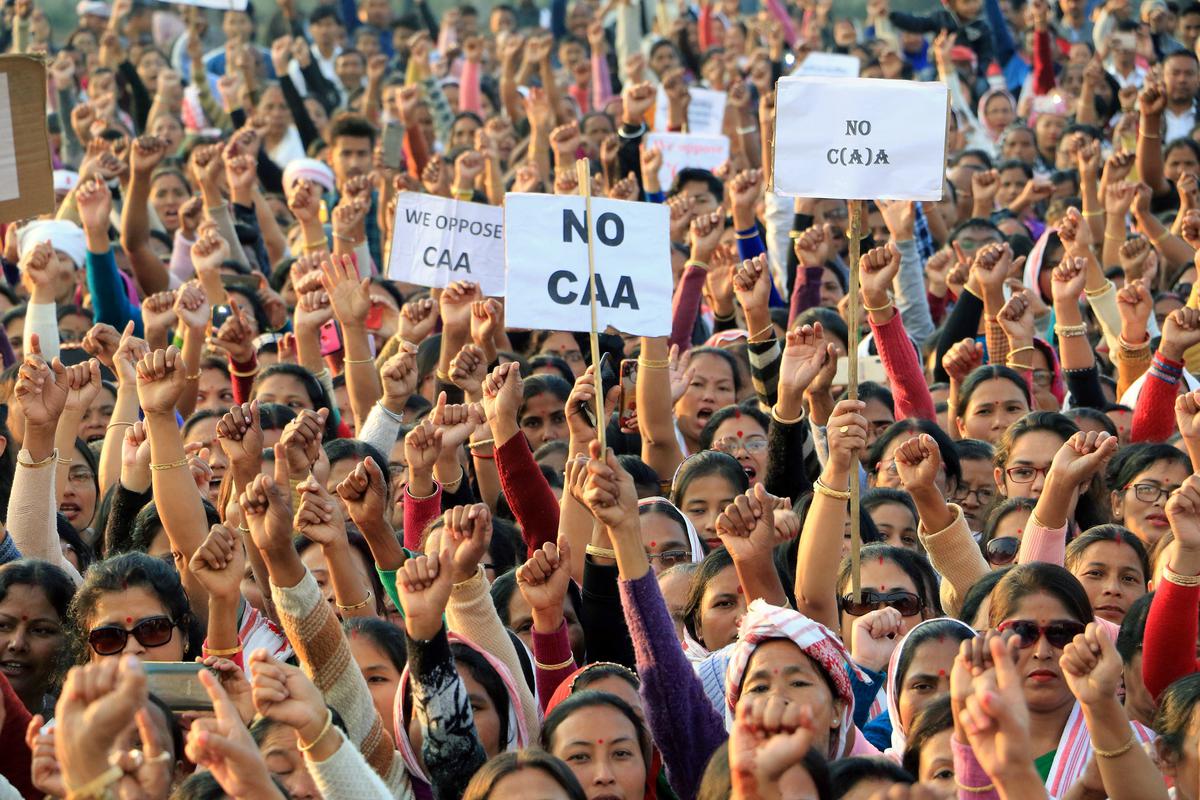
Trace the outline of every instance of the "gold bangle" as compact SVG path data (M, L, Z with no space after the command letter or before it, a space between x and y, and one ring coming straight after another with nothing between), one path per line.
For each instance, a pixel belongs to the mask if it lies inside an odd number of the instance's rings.
M1105 239L1109 239L1124 242L1128 238L1124 235L1118 236L1105 231L1104 236Z
M1028 371L1032 372L1034 368L1031 364L1024 364L1019 362L1015 362L1011 360L1006 360L1005 366L1016 371Z
M575 661L573 656L558 664L548 665L535 660L535 666L539 669L546 671L555 671L564 669L575 666Z
M1087 327L1085 324L1080 324L1076 325L1054 325L1054 332L1062 338L1072 338L1086 335Z
M222 657L235 655L242 651L242 645L239 643L238 647L221 649L212 649L207 647L206 645L202 647L203 652L205 655Z
M106 427L106 433L115 427L122 426L126 426L131 427L135 424L132 422L122 422L118 421L109 423Z
M993 783L981 786L969 786L962 784L955 780L956 789L970 793L984 794L993 791L995 788Z
M784 425L793 425L799 423L804 417L803 411L796 417L792 419L782 417L777 411L777 406L772 406L770 416L778 423Z
M864 301L862 305L863 310L869 313L879 313L887 310L893 307L893 303L890 299L885 305L878 307L870 307Z
M184 458L177 461L163 464L150 464L150 469L153 471L161 471L168 470L180 467L187 466L188 462L188 457L185 456Z
M248 535L252 535L250 530L247 526L241 525L237 525L239 526L235 526L236 530L242 533Z
M1139 344L1132 344L1122 336L1118 336L1119 345L1124 350L1132 352L1138 352L1149 349L1150 341L1148 333L1146 341Z
M1027 351L1032 352L1037 349L1032 345L1027 345L1010 350L1006 355L1010 358L1015 354Z
M185 381L198 381L200 378L202 373L199 371L194 374L190 375L185 375Z
M366 607L373 598L373 592L369 589L366 598L359 603L353 605L345 606L335 602L338 609L345 611L351 611Z
M490 445L494 445L494 438L489 438L476 441L468 442L468 449L472 450L476 448Z
M58 465L71 465L73 462L73 458L64 458L60 456L56 459Z
M109 796L112 785L122 778L126 774L120 766L114 765L79 788L67 790L68 797L80 800L87 798L99 798Z
M668 369L670 364L669 359L656 360L639 357L636 362L640 368L647 369Z
M768 333L772 334L770 339L762 341L768 341L775 338L774 333L774 323L771 323L748 337L748 342L762 343L758 341L758 337L762 336Z
M702 269L708 272L709 266L706 262L704 262L694 259L689 259L685 261L685 268L690 266L694 266Z
M1109 291L1114 288L1114 284L1110 281L1106 279L1104 283L1101 287L1094 289L1084 289L1086 297L1096 297L1104 295Z
M324 250L328 250L328 243L326 239L319 243L309 243L305 242L302 247L302 251L306 252Z
M835 499L845 501L850 499L852 493L848 490L837 490L830 487L818 478L814 481L814 491L819 494Z
M56 463L57 455L57 451L51 455L40 461L27 463L21 462L18 458L18 464L30 469L40 469Z
M474 196L474 189L462 189L460 190L455 190L454 195L456 199L466 201L472 200Z
M305 744L300 740L299 732L297 732L297 743L298 749L302 752L308 752L320 742L328 732L332 726L333 718L331 710L327 709L327 719L323 728L316 738L311 743Z
M1110 751L1103 750L1097 747L1093 741L1091 745L1094 755L1103 758L1109 759L1118 757L1130 751L1136 742L1133 732L1131 731L1128 739L1125 744L1118 748Z
M1163 579L1178 586L1185 587L1193 587L1200 586L1200 576L1190 576L1175 572L1169 565L1164 565L1163 572Z
M435 369L435 376L438 381L445 383L452 383L451 379L445 372L440 369Z
M258 365L253 370L242 372L235 370L231 366L229 370L231 376L243 378L253 378L258 374L259 370Z
M600 547L592 544L588 544L585 549L586 555L587 555L612 559L616 560L616 553L614 549Z
M1140 135L1146 138L1155 139L1162 139L1161 134L1152 134L1144 130L1139 130L1139 135Z
M1105 215L1105 211L1102 209L1098 210L1086 211L1081 212L1084 218L1092 218Z
M373 364L375 360L373 358L357 359L343 358L343 364L351 365L358 364Z

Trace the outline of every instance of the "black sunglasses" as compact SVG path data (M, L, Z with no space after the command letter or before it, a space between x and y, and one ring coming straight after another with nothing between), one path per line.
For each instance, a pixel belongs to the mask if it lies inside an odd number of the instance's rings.
M1036 622L1029 620L1006 620L999 625L997 629L1002 632L1011 631L1016 635L1020 649L1026 649L1034 646L1040 638L1044 636L1048 643L1057 649L1061 649L1073 641L1076 636L1084 633L1086 628L1083 623L1069 620L1056 621L1044 626L1039 626Z
M985 558L991 566L1004 566L1012 563L1018 554L1020 546L1020 540L1015 537L1001 537L989 540L985 546Z
M140 621L130 629L115 625L106 625L92 629L88 635L88 643L97 655L106 656L118 654L124 650L131 634L143 647L149 648L163 646L172 640L175 624L168 616L152 616Z
M886 606L894 608L905 617L916 615L924 608L924 602L918 595L904 591L898 591L883 593L867 590L861 592L862 599L858 602L854 601L853 595L847 595L840 598L840 605L843 611L854 616L862 616L870 612Z

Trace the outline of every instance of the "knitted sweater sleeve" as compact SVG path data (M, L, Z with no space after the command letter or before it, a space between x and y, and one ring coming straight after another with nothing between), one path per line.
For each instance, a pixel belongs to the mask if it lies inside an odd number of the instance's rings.
M707 270L702 267L689 264L685 268L674 295L672 303L672 320L669 344L678 346L681 353L691 348L692 334L698 314L702 291L707 275Z
M565 618L554 633L547 634L532 630L533 650L535 665L535 672L538 695L543 712L560 684L576 671L576 665L571 649L568 629Z
M497 613L482 568L478 568L474 576L465 581L454 585L446 610L446 623L449 629L465 637L503 662L513 676L522 707L522 711L530 739L536 738L540 729L539 713L535 699L523 677L522 667L515 647Z
M559 522L559 507L557 499L533 457L527 441L523 435L515 435L495 450L495 458L502 490L522 531L530 556L545 543L556 540Z
M405 800L415 797L405 772L406 784L400 792L394 793L370 767L356 747L338 730L336 734L341 740L341 744L334 754L324 761L316 761L305 754L306 764L324 798L354 798L364 800Z
M1184 364L1164 357L1160 352L1155 354L1152 364L1137 398L1131 426L1130 442L1165 442L1174 432L1176 423L1174 409L1178 381Z
M893 312L892 318L880 326L871 321L871 329L876 341L879 354L895 398L895 419L921 418L936 421L936 414L933 401L916 352L906 333L901 315Z
M441 513L442 487L434 480L435 491L428 497L418 498L410 494L407 484L404 489L403 528L404 539L403 543L405 548L420 553L422 544L422 534L425 527Z
M1051 563L1060 566L1064 564L1067 526L1065 524L1058 528L1048 528L1036 521L1036 516L1031 515L1026 525L1017 558L1017 564L1037 562Z
M366 680L352 658L346 638L337 619L312 574L306 570L303 579L294 587L271 586L272 596L283 628L305 672L324 695L328 703L345 721L350 741L360 749L367 762L394 790L408 782L402 760L396 757L390 734L384 730L380 717L374 706Z
M930 533L921 526L919 536L926 549L933 567L943 578L940 589L940 595L946 615L954 615L958 611L963 597L975 582L988 573L990 569L968 527L961 508L954 504L949 505L956 515L954 522L943 530Z
M1166 580L1160 580L1157 584L1147 617L1143 643L1142 676L1147 689L1155 699L1176 679L1200 670L1195 654L1198 634L1198 609L1200 605L1200 587L1194 586L1185 587Z

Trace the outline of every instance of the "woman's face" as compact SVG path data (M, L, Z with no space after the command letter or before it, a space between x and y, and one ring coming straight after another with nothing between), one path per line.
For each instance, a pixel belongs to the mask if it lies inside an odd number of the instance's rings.
M556 332L549 335L543 342L538 354L557 355L567 362L576 378L583 374L586 369L584 357L574 336L569 333Z
M219 418L215 417L209 417L196 422L189 427L184 438L184 444L200 444L208 448L209 455L207 463L212 473L208 489L209 500L215 504L219 496L220 484L229 465L228 459L223 449L217 440L216 429Z
M351 654L367 682L375 708L380 716L385 730L394 731L394 701L400 685L401 673L386 652L369 637L358 631L350 631L348 638Z
M1030 131L1020 130L1011 133L1005 137L1002 150L1004 159L1016 159L1032 166L1036 161L1037 155L1034 137Z
M277 139L283 136L292 122L291 115L280 89L276 87L269 87L263 94L258 105L258 113L264 116L267 122L267 136L272 139Z
M1033 367L1032 376L1034 391L1034 401L1038 410L1060 411L1061 405L1052 390L1054 375L1053 368L1046 354L1038 347L1031 354L1030 363ZM1050 270L1043 270L1041 274L1049 280Z
M1177 182L1185 173L1196 174L1200 173L1200 163L1197 159L1191 147L1185 146L1178 146L1170 149L1165 156L1164 169L1164 174L1169 180Z
M301 410L316 410L303 382L295 376L282 373L275 373L261 379L254 397L261 403L273 402L285 405L297 412Z
M509 627L532 652L533 646L533 627L532 610L520 591L513 591L509 601ZM563 612L573 653L582 663L585 652L585 644L584 633L573 602L568 598L563 607Z
M570 800L570 796L566 791L549 773L539 768L525 767L504 776L493 785L490 796L495 798L518 797L528 800Z
M694 573L677 570L658 576L659 587L675 627L677 639L683 644L685 627L683 621L691 580Z
M877 505L870 510L869 515L885 539L887 544L919 552L922 551L917 535L917 520L909 508L901 503L888 502Z
M1024 392L1011 381L1001 378L995 378L979 383L972 394L962 418L956 420L960 435L964 438L975 438L994 444L998 442L1006 429L1014 422L1029 412L1029 404Z
M142 621L154 617L169 617L167 609L155 594L143 586L131 586L123 590L105 592L100 595L87 626L89 632L103 626L114 626L131 632ZM102 657L89 647L89 658L94 661L106 658L118 658L124 655L135 655L144 661L182 661L186 647L185 636L178 626L178 620L171 620L177 625L173 628L170 640L160 646L146 647L133 635L129 634L124 649L118 653Z
M1036 498L1040 496L1051 461L1054 455L1064 443L1064 439L1056 433L1046 430L1032 430L1019 437L1012 447L1003 471L999 466L994 469L994 475L997 485L1003 488L1003 493L1010 498Z
M984 114L987 126L994 131L1002 130L1012 123L1015 117L1015 111L1009 99L1002 95L994 95L985 103Z
M628 681L615 675L608 675L587 684L585 689L603 692L615 695L627 703L637 714L640 718L644 719L644 707L638 690Z
M79 437L86 442L91 442L103 439L109 422L113 413L116 399L114 393L106 386L102 386L92 405L84 411L79 430Z
M456 668L466 690L473 714L476 732L489 759L503 751L505 743L500 741L500 721L499 712L481 683L476 680L470 669L459 663Z
M451 131L451 149L474 147L475 133L481 127L477 121L470 117L462 117L453 123Z
M954 499L962 508L970 530L974 532L982 532L986 521L986 511L991 505L996 493L996 487L993 476L993 466L991 460L972 458L961 460L962 477L958 486L958 492Z
M656 576L679 563L691 562L691 548L686 531L677 521L662 513L645 513L640 516L640 527L643 542L647 555L651 557L651 566Z
M921 593L906 572L894 562L885 558L864 560L861 565L861 584L865 597L868 592L876 592L880 594L889 594L897 592L905 592L921 597ZM923 607L922 611L901 618L901 626L896 638L905 635L913 627L923 620L930 609ZM842 633L843 641L851 641L851 632L853 624L859 617L844 610L841 615Z
M307 547L301 555L301 560L313 575L326 599L333 607L340 618L336 605L333 582L326 557L321 547L315 545ZM367 572L368 567L356 550L351 550L352 554L349 560L357 576L361 581L361 591L355 591L355 597L364 597L371 588L371 582Z
M298 749L296 733L294 729L288 726L277 724L272 726L259 746L259 750L268 770L285 788L293 800L321 800L321 793L309 772L302 753Z
M819 306L827 308L836 309L839 303L846 294L837 275L832 268L826 266L823 273L819 297Z
M1044 154L1052 155L1056 152L1058 143L1062 136L1066 126L1065 118L1057 114L1044 114L1039 116L1035 124L1035 134L1039 150Z
M1147 577L1144 573L1141 562L1133 548L1119 540L1098 541L1088 547L1072 571L1083 586L1096 616L1120 625L1131 604L1147 592Z
M524 432L532 447L536 448L551 441L567 441L569 433L566 418L566 402L551 392L544 392L525 400L519 421L520 429Z
M1190 470L1177 461L1161 460L1153 463L1123 487L1114 487L1111 496L1114 518L1138 536L1149 548L1170 529L1164 510L1167 496L1191 474Z
M707 421L716 411L736 401L734 373L725 359L711 353L703 353L691 359L687 371L688 379L686 389L675 405L675 415L680 429L687 439L696 440Z
M742 687L741 697L762 696L777 696L790 702L808 706L813 714L811 729L814 733L813 747L823 754L829 752L829 739L836 725L841 723L842 699L834 697L822 670L791 640L776 639L764 642L755 649L748 662Z
M918 712L931 703L949 692L949 677L953 662L959 650L960 640L952 637L935 637L924 641L918 646L910 661L902 684L899 688L898 706L901 729L907 733Z
M694 478L690 481L681 499L681 511L690 518L700 537L710 549L721 545L715 526L717 517L738 494L737 488L723 475L714 473Z
M747 415L737 414L726 419L718 425L713 435L711 449L724 452L735 458L744 470L751 486L759 482L765 477L767 464L767 432L757 420Z
M736 637L738 625L746 609L746 600L740 586L735 568L731 564L709 580L702 597L695 626L698 640L706 649L714 652L733 642Z
M227 410L233 405L234 399L230 378L221 370L213 367L201 368L198 384L196 410Z
M82 532L91 525L95 515L98 494L95 472L77 448L73 456L73 462L68 469L68 476L64 485L58 488L58 510L64 514L71 525L77 532Z
M610 706L590 706L578 709L564 720L555 730L550 745L551 753L565 762L578 779L589 799L638 800L644 796L647 768L639 742L639 732L625 715Z
M949 728L927 739L921 749L917 779L921 784L934 790L939 798L950 800L958 796L954 778L954 768L951 742L953 729Z
M157 117L151 127L152 134L166 142L168 155L177 152L184 135L184 131L178 120L172 116L163 113Z
M168 233L173 233L179 226L179 209L190 196L187 187L178 175L170 172L166 172L158 176L151 186L150 203Z
M1031 647L1019 649L1017 653L1017 669L1022 681L1025 696L1031 711L1046 712L1060 709L1066 704L1074 702L1074 698L1063 677L1059 664L1063 650L1052 645L1043 634ZM1057 597L1040 592L1020 598L1013 612L1004 621L1020 620L1035 622L1039 627L1062 621L1080 622L1063 604Z
M0 603L0 671L31 710L40 711L42 697L55 675L55 664L66 643L61 620L42 587L13 583Z

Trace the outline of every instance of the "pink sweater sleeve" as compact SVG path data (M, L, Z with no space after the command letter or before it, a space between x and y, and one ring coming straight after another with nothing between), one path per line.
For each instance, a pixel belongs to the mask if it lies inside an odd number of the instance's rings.
M984 792L977 789L994 784L993 780L983 769L970 746L960 742L952 736L951 740L954 766L954 778L957 785L971 788L971 790L958 789L957 797L961 800L994 800L1000 796L995 789Z
M687 265L674 295L672 306L672 323L669 344L678 345L681 353L691 348L692 333L698 313L703 288L707 275L707 270L702 267Z
M783 4L780 0L768 0L765 4L769 12L775 19L777 24L782 26L784 33L784 37L789 47L794 47L797 36L797 32L792 20Z
M1050 529L1036 522L1036 516L1031 515L1025 529L1018 554L1017 563L1022 564L1036 562L1043 562L1062 566L1065 560L1066 526Z
M576 669L574 658L572 653L567 625L564 619L557 630L551 634L545 634L532 630L537 689L541 710L545 712L548 704L560 684L572 675Z
M442 486L434 480L435 491L430 496L422 498L415 497L410 493L407 484L404 489L403 528L404 540L404 547L414 552L421 552L423 531L428 524L438 517L441 512L441 506Z
M480 64L470 60L464 60L460 79L459 102L459 112L469 111L483 117L480 88Z
M893 314L889 321L881 325L871 324L872 331L882 363L888 377L895 401L895 419L920 418L937 422L935 407L916 352L906 332L899 312Z
M603 111L607 102L613 97L611 78L608 61L605 55L601 53L593 53L591 57L591 111Z

